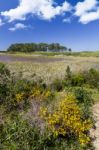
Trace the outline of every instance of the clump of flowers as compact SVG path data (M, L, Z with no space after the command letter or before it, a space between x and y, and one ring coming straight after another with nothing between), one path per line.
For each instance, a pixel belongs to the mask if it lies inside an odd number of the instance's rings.
M34 87L31 91L31 97L36 98L40 98L41 96L42 91L40 87Z
M18 103L22 101L23 101L24 97L24 93L19 93L15 95L15 98Z
M41 100L45 100L51 97L52 95L52 93L50 89L41 89L43 88L36 86L38 87L34 87L31 92L31 98L35 98L35 99L43 101Z
M65 137L70 137L75 136L82 145L85 145L89 143L90 141L90 137L88 136L88 132L92 126L92 123L90 119L86 120L83 120L81 113L80 107L77 105L75 97L71 95L68 96L59 102L59 103L56 107L55 111L53 112L49 112L47 108L41 108L41 109L40 113L42 117L46 122L47 127L50 132L54 134L55 137L57 137L61 135Z

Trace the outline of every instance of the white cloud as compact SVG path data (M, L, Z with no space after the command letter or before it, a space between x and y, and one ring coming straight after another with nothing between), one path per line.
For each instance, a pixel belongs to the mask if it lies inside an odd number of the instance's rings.
M82 24L86 24L92 21L99 19L99 5L98 7L99 2L96 0L86 0L82 2L78 2L76 6L75 7L75 15L79 17L80 17L79 22L84 23Z
M78 2L75 8L76 12L75 11L75 15L80 16L85 13L91 10L96 8L97 2L97 0L86 0L82 2Z
M71 7L71 6L66 0L61 6L57 5L55 6L54 0L19 0L19 7L18 5L15 9L11 9L8 11L1 12L1 15L7 18L8 18L9 22L11 22L15 20L25 20L27 15L30 14L38 16L43 19L48 20L52 19L53 18L57 15L63 15L61 14L68 12L66 11L70 11Z
M71 17L79 17L79 22L83 23L81 24L86 24L92 21L99 19L99 0L85 0L77 2L76 6L73 6L65 0L64 1L61 5L57 5L59 4L55 3L55 0L19 0L19 5L15 8L13 8L7 11L4 11L0 13L1 17L3 17L3 23L1 19L0 20L0 26L4 24L4 20L7 19L7 22L12 22L16 20L26 20L28 15L39 17L40 19L47 20L51 20L51 19L56 17L57 15L64 16L63 22L67 22L70 23L71 21ZM66 12L70 12L71 14L70 18L65 18L66 14ZM14 30L15 30L14 27L9 29Z
M19 29L25 29L29 27L21 23L17 23L16 25L15 23L15 26L8 29L11 31L15 31Z
M81 16L79 21L84 24L86 24L92 21L97 20L99 19L99 9L95 12L85 13L85 14Z

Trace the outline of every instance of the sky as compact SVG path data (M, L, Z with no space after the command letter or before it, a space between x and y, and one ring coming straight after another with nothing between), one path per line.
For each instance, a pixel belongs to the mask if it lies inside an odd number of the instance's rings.
M99 0L0 0L0 50L6 50L11 44L16 43L39 42L51 43L56 42L54 43L59 43L67 47L72 49L74 51L98 51L99 49Z

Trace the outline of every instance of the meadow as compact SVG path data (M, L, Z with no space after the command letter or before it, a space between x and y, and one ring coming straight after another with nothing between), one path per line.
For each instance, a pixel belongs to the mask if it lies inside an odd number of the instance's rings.
M1 53L0 56L1 61L0 66L0 149L5 150L65 150L94 150L93 139L90 134L90 130L94 128L95 124L95 121L93 116L92 107L94 104L99 102L99 61L98 57L93 55L85 56L86 55L81 56L81 54L75 56L74 54L67 55L63 53L30 53L17 53L13 54L7 53Z

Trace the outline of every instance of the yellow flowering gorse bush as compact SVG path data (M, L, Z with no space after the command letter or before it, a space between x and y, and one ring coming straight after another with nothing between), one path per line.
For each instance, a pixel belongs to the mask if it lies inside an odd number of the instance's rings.
M52 96L52 92L51 91L47 89L48 90L43 90L39 87L34 87L31 92L31 98L35 98L35 99L39 100L43 101L41 100L46 100L48 98Z
M22 101L23 101L24 97L24 93L19 93L15 95L15 98L18 103Z
M41 108L41 109L40 113L42 118L46 121L47 125L49 131L53 133L55 137L59 136L60 135L64 136L69 137L75 136L79 141L82 145L85 145L89 143L90 141L90 137L88 136L88 132L92 126L92 123L90 119L86 120L83 120L82 117L80 108L77 104L74 96L70 95L65 98L66 99L61 100L57 106L55 107L57 107L54 112L49 112L47 108Z

